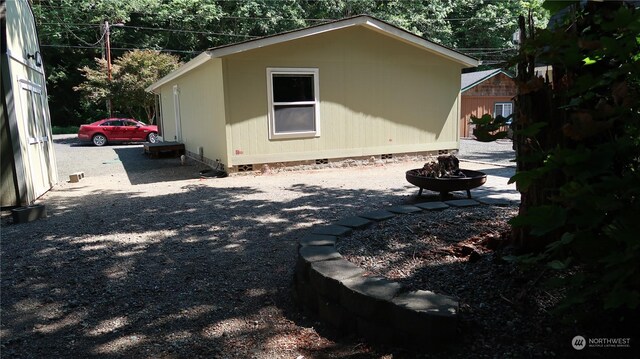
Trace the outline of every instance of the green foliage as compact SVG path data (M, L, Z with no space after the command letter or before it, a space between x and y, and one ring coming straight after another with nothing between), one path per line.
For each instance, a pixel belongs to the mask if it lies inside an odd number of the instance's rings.
M78 96L72 90L85 80L84 74L76 69L95 66L93 58L106 58L104 21L111 23L110 39L113 61L131 49L150 49L178 55L183 62L209 48L317 24L331 20L362 14L368 14L450 47L467 48L463 51L488 63L503 62L515 48L511 41L511 35L516 29L516 17L532 9L536 17L545 18L538 0L526 1L490 2L478 0L444 0L422 1L387 0L340 0L322 1L288 0L277 1L269 0L230 1L212 0L115 0L105 1L83 0L37 0L33 3L48 80L48 89L52 120L55 125L81 124L86 119L107 116L105 103Z
M154 95L145 91L146 88L178 67L179 63L177 57L152 51L142 51L136 50L124 54L114 62L111 69L112 81L108 81L107 70L107 62L102 59L95 59L96 67L86 66L80 69L86 80L73 89L84 94L88 101L99 103L111 99L114 113L119 113L126 117L143 118L152 123L155 116Z
M541 236L561 228L563 228L567 220L567 210L557 205L543 205L541 206L531 207L525 212L510 220L509 223L514 226L528 226L530 229L530 234L533 236Z
M79 129L79 126L52 126L52 134L56 135L57 134L77 134Z
M500 115L494 118L489 114L485 114L479 118L472 115L470 119L470 123L474 125L473 134L476 140L482 142L491 142L500 139L505 139L508 135L508 131L503 129L508 126L513 115L510 115L506 118Z
M527 120L516 131L516 140L523 144L516 154L520 170L512 179L526 196L538 191L537 203L526 202L519 215L510 223L528 232L528 241L535 241L536 237L545 236L552 240L543 251L521 257L522 262L545 262L560 275L553 281L567 289L566 299L559 308L568 308L577 303L598 303L606 310L625 308L636 309L640 303L640 268L637 262L640 255L640 124L640 17L636 9L619 2L589 3L582 8L576 7L563 22L558 21L554 27L540 32L523 46L519 61L535 61L554 65L553 87L534 79L520 85L517 105L530 106L517 108L519 116ZM546 107L549 98L555 106L547 112L535 110ZM550 8L559 9L558 3L551 2Z
M523 1L497 1L491 2L477 0L462 2L455 17L463 19L459 25L455 27L454 31L461 47L476 48L501 48L510 47L515 51L515 46L510 40L518 28L517 20L519 15L527 15L531 11L537 24L544 26L548 19L548 12L542 8L543 0ZM489 30L494 36L486 36L485 33Z

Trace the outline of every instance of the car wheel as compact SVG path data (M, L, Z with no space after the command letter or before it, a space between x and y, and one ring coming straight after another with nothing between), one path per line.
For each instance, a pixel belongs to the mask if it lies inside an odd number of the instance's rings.
M154 143L158 142L158 138L157 133L153 132L151 132L147 137L148 142L153 143Z
M101 134L97 134L93 136L92 141L96 146L102 146L106 144L107 142L107 137Z

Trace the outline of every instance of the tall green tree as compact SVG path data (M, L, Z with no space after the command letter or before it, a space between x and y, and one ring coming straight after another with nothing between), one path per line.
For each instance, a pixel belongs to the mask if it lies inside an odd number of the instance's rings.
M107 74L107 62L102 59L96 58L94 67L85 66L79 70L86 80L73 89L79 91L85 96L87 100L97 104L104 103L110 99L113 113L128 117L143 118L152 124L155 119L155 100L154 95L145 91L146 88L178 67L180 63L176 56L147 50L135 50L126 53L115 61L111 69L113 79L109 81Z
M85 80L77 69L94 64L94 58L105 58L105 20L112 24L110 34L113 61L131 49L150 49L178 55L183 62L209 48L317 24L331 20L362 14L374 16L446 46L468 48L469 54L484 60L503 61L509 56L502 51L509 46L516 18L530 4L537 4L540 0L520 1L440 0L418 1L392 0L258 0L236 1L208 0L34 0L33 6L36 17L47 75L53 124L61 125L79 124L107 114L104 105L74 95L73 88Z
M549 3L550 7L561 8L566 17L558 15L548 29L533 32L522 19L521 29L525 41L518 59L518 94L516 101L515 134L517 173L513 178L522 194L520 213L512 223L515 227L514 235L520 247L534 253L519 259L526 261L546 261L551 268L559 271L557 279L567 290L564 306L569 308L577 304L596 303L605 309L636 309L640 304L640 273L637 261L640 254L640 140L640 18L637 9L622 2L593 2L585 3ZM536 75L535 66L540 62L553 66L552 79L546 80Z
M74 93L73 88L83 81L82 74L76 69L92 64L95 57L105 57L104 47L105 31L103 26L105 20L113 24L128 21L132 13L146 8L153 0L118 0L104 1L76 0L35 0L32 5L36 19L46 73L51 115L53 124L66 126L84 123L93 118L106 115L106 108L87 101ZM111 35L117 39L119 34L115 32Z

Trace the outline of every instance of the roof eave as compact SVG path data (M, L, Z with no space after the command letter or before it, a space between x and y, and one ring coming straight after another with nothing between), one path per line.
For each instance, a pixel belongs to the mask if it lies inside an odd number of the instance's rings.
M501 73L505 74L508 78L513 78L513 76L501 69L497 69L496 71L488 75L461 89L461 93L466 91L489 79Z
M220 47L208 50L212 57L222 57L272 45L319 34L330 31L361 25L376 31L395 38L404 42L437 54L454 61L465 67L477 67L480 63L480 61L456 51L422 38L407 31L368 16L357 16L355 17L336 21L312 27L275 35L238 44Z

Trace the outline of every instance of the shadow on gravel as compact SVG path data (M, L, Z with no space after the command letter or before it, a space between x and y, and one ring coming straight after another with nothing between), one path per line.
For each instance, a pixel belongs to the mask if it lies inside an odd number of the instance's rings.
M515 175L515 168L513 167L501 167L499 168L491 168L481 169L479 170L483 172L487 175L495 176L500 177L506 178L508 179Z
M114 148L113 150L117 155L123 166L130 182L133 185L176 181L200 178L200 171L204 169L209 169L208 166L198 163L192 160L188 160L185 165L181 164L180 158L151 158L143 153L143 147L130 147Z
M197 184L183 187L186 192L165 194L151 198L135 193L95 191L92 196L54 196L47 202L49 217L39 221L2 227L2 291L2 358L47 357L63 358L108 357L154 358L269 357L287 347L294 351L319 345L336 346L293 322L305 322L290 301L290 290L298 238L313 224L332 221L364 211L413 200L413 196L395 196L391 191L351 190L299 185L288 189L301 194L289 200L265 199L261 189L249 187L214 188ZM136 148L117 150L124 163L135 161L164 162L146 159ZM318 325L307 320L309 327Z

